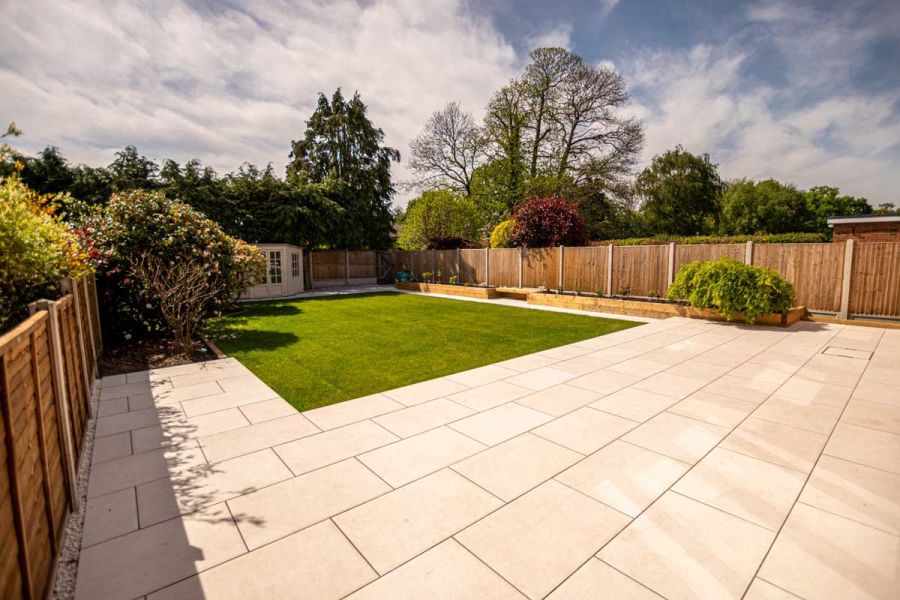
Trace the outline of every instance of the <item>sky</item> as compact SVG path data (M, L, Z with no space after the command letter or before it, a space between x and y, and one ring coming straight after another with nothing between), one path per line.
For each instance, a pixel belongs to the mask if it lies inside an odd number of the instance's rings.
M320 92L359 91L373 122L384 130L387 144L400 150L403 161L394 167L395 182L408 180L408 145L432 113L453 99L480 119L493 92L522 71L531 48L550 45L567 47L591 63L611 65L625 77L632 97L627 111L643 120L646 138L640 164L679 143L693 153L709 153L724 178L776 179L806 188L816 185L839 186L843 193L867 197L872 204L900 201L900 3L895 0L791 1L775 0L678 2L665 0L358 0L285 1L273 0L197 0L137 1L0 0L0 122L15 121L25 134L13 144L28 153L55 144L71 162L106 166L126 144L156 160L197 158L224 174L247 162L284 169L292 140L300 138ZM400 190L394 202L403 205L412 192Z

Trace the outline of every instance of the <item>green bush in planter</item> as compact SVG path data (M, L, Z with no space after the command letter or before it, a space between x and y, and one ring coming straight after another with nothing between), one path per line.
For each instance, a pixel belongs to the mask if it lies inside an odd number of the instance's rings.
M687 301L691 306L716 309L730 321L743 312L747 322L752 323L761 315L769 313L780 313L788 310L794 305L795 291L792 285L772 270L745 264L728 258L713 261L693 262L681 268L667 294L668 299Z

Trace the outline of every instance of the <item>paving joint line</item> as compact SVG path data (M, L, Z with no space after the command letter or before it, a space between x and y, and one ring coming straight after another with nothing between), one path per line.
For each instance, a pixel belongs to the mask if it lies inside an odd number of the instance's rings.
M824 452L830 442L837 427L843 417L850 400L848 400L827 436L823 449L819 453L804 481L791 506L781 523L775 536L770 544L741 596L742 599L746 596L754 579L759 576L760 571L771 553L784 528L794 511L794 509L799 501L819 463ZM863 376L869 367L868 360L866 366L857 376L856 382L852 387L851 398ZM828 343L839 334L840 330L828 339ZM801 368L805 367L812 359L811 357Z

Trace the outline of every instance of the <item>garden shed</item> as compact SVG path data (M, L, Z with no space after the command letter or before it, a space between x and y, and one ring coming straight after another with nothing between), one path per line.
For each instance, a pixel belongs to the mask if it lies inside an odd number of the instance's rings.
M293 245L287 244L262 243L257 245L265 255L267 264L265 281L249 288L241 295L241 300L275 298L294 295L304 291L303 274L303 249Z

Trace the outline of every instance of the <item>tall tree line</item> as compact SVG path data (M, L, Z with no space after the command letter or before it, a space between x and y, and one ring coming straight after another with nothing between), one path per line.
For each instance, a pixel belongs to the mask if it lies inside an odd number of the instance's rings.
M835 187L817 186L805 191L776 181L723 181L708 154L692 154L679 145L654 157L650 165L637 174L634 169L643 143L642 123L623 115L629 99L625 79L609 67L593 65L564 48L535 48L522 73L491 95L482 124L453 101L434 113L410 144L413 185L423 191L442 189L457 193L460 208L469 200L476 207L481 223L489 228L508 217L518 203L530 197L557 196L577 202L591 238L597 239L664 234L742 234L828 231L827 217L895 211L890 203L873 209L866 199L843 195Z
M621 227L620 214L630 209L633 201L630 184L633 167L643 143L642 124L622 113L629 99L625 80L610 67L593 65L564 48L538 48L530 53L530 61L522 73L495 92L486 108L484 121L480 125L455 102L450 102L430 118L420 135L412 140L410 166L418 188L446 187L473 199L488 223L500 221L524 198L537 195L559 195L578 201L584 212L595 216L594 222Z
M12 173L16 159L22 165L20 178L33 189L43 193L69 192L71 199L63 209L69 218L77 219L92 207L105 204L114 193L135 189L154 189L185 202L219 223L227 233L251 242L286 242L308 247L388 248L393 230L391 163L400 159L397 151L383 145L384 133L367 118L366 107L357 93L347 101L339 88L329 99L322 94L300 140L292 142L285 178L277 176L271 164L263 168L245 162L237 171L222 175L195 159L182 164L170 159L159 164L140 153L133 145L125 148L106 166L71 165L57 147L49 146L32 158L17 153L0 163L0 176Z

